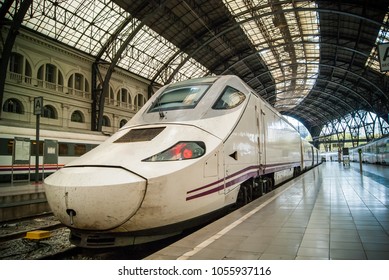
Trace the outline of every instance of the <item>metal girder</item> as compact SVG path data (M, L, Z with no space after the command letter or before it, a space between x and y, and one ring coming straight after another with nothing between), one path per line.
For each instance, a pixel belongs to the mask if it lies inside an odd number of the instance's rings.
M5 17L11 6L14 1L15 0L5 0L0 9L0 26L2 26L6 24L5 19Z
M341 16L348 15L346 16L354 17L359 19L381 27L383 24L381 23L363 16L347 12L337 10L303 7L297 7L293 8L280 10L268 13L263 13L256 16L248 17L244 20L241 21L234 25L221 28L219 28L223 30L203 42L200 46L190 53L188 55L184 60L176 69L169 78L170 81L173 77L179 70L189 59L193 57L194 54L203 48L211 42L217 39L221 36L231 31L236 28L238 28L243 24L247 22L271 15L285 13L303 11L311 11L315 12L324 13L337 14ZM254 10L259 10L266 6L270 6L271 4L268 5L253 7ZM245 11L238 15L243 15L251 11ZM305 2L303 1L285 1L288 2ZM163 70L159 71L163 73Z
M111 43L113 43L116 39L112 37L118 36L128 23L134 20L134 18L126 18L126 24L120 25L113 35L103 47L100 51L95 63L92 68L93 77L92 78L93 84L92 101L92 121L91 119L92 130L101 131L102 127L102 123L104 110L104 98L109 92L109 82L116 65L122 54L132 40L143 27L147 24L149 19L153 16L154 10L146 16L143 21L137 22L133 21L137 24L133 29L124 41L116 52L107 70L102 82L102 89L98 89L96 83L97 81L96 76L102 81L102 76L99 70L97 65L99 62L101 56ZM158 4L159 9L164 7L165 1Z
M312 65L317 65L320 67L327 67L339 70L356 77L361 80L362 80L377 91L381 96L387 100L388 104L388 111L389 109L389 93L388 95L380 88L374 83L367 79L363 76L352 71L338 66L321 63L309 62L299 63L294 64L295 65L301 64ZM352 52L366 57L367 59L370 55L347 47L341 46L334 44L315 42L302 42L303 44L307 43L312 44L325 45L338 48ZM254 59L258 54L256 53L252 53L247 56L242 58L241 60L250 59L250 58ZM221 74L224 74L239 63L241 61L235 61L237 62L228 68ZM283 46L291 44L301 44L301 42L293 42L278 45L276 46ZM260 75L269 74L271 70L266 71ZM272 70L272 63L266 66ZM263 51L269 48L263 48L258 51ZM285 64L284 67L293 65L293 64ZM360 69L363 70L363 68Z
M94 86L95 88L92 97L93 101L92 106L92 118L91 122L92 126L92 130L101 131L102 127L102 123L104 108L104 98L107 92L109 94L109 82L115 67L121 55L129 43L135 36L140 29L144 26L144 22L140 22L134 30L126 39L119 48L111 62L110 66L108 68L102 84L102 90L96 90L96 83ZM93 68L93 73L95 73L97 67L95 65ZM92 79L95 81L97 79Z
M362 96L353 90L339 83L332 81L319 78L310 78L318 81L324 81L322 82L333 84L337 86L345 89L346 91L350 92L357 97L365 101L373 111L374 109L370 104L369 102L365 100ZM320 91L316 89L312 89L311 91L316 91L321 93L326 94L332 97L337 98L339 102L344 102L343 100L323 91ZM352 108L352 107L348 105L347 107L349 107L352 109L359 109L357 108ZM309 94L303 101L303 103L305 99L309 97ZM260 95L261 91L260 92L256 92ZM263 91L267 90L266 89L266 88L262 90ZM288 81L287 79L286 81Z
M115 56L109 65L108 69L104 78L100 71L99 66L102 62L101 63L101 57L110 45L114 43L116 38L129 22L133 21L133 18L127 18L125 22L118 28L106 43L100 50L92 66L92 100L91 129L94 131L101 131L102 127L102 122L104 110L104 99L105 95L109 92L109 84L110 78L118 60L126 47L125 43L129 43L143 25L141 23L132 31L116 53ZM99 81L101 86L99 89L98 86L97 81ZM108 62L103 62L105 65Z
M165 69L167 69L171 62L184 53L190 53L192 49L196 49L200 46L208 47L208 45L204 45L200 40L208 40L212 41L211 39L216 35L213 33L218 31L218 26L213 26L213 30L208 29L208 33L196 34L196 37L191 34L187 37L191 38L185 43L186 47L178 50L179 51L175 52L157 72L151 80L151 83L154 83L157 78L163 73ZM187 59L183 60L174 72L169 75L168 79L164 82L169 84L173 78L175 74L177 74L178 70L188 61L190 57ZM175 19L176 22L181 22L179 18L174 15L168 10L166 9L165 13L171 14ZM183 26L189 30L191 29L184 23L182 23ZM230 22L223 22L220 26L224 26ZM192 55L193 56L196 52L193 52ZM211 48L210 51L214 51ZM219 55L216 52L215 55ZM198 39L198 37L202 39Z
M342 99L331 94L326 92L315 90L312 91L319 93L319 96L311 97L307 97L307 102L310 102L310 104L319 104L319 103L316 102L320 99L324 99L323 100L328 102L329 98L333 98L339 103L337 104L341 104L344 106L340 106L344 111L348 111L352 112L359 109L353 107L346 102ZM330 114L333 116L338 115L339 119L345 117L334 107L329 107L327 103L326 105L323 101L320 104L326 106L324 107L330 109L328 108L334 109L330 111L335 113ZM297 106L291 110L296 109L294 110L299 110L304 107L308 107L304 105L300 105L302 106ZM348 110L343 109L346 107L350 109ZM327 98L324 98L323 95L327 96ZM313 111L316 108L312 108Z
M316 98L318 99L314 99L310 100L311 104L315 104L315 107L305 106L301 106L297 108L294 108L288 111L283 113L284 114L288 115L290 113L302 112L303 111L307 112L311 115L308 118L305 116L301 118L304 121L300 121L308 128L309 127L313 127L323 125L326 123L320 120L324 119L328 122L332 121L335 118L331 117L333 118L330 117L333 116L337 115L339 119L345 117L343 116L342 116L336 108L332 107L330 107L324 103L320 102L320 98L327 100L327 99L320 97ZM316 122L306 122L307 119L314 119L313 116L317 116L315 115L320 115L320 119L319 117L315 118L315 121ZM329 116L320 112L317 108L329 114ZM324 94L326 93L320 92L320 94Z
M310 125L313 123L318 123L318 120L322 119L326 119L329 123L331 120L331 118L322 112L312 108L308 107L304 107L299 110L291 110L282 115L293 116L299 116L298 120L302 123L303 123L305 127L309 130L311 130L314 126ZM305 113L309 113L309 117L306 117ZM317 107L321 108L320 106ZM309 120L309 122L306 121Z
M322 127L326 122L330 122L334 119L340 119L346 116L341 115L339 111L334 109L327 104L323 108L324 102L318 102L318 99L312 99L315 98L321 98L321 96L310 97L309 94L304 101L305 102L311 101L316 106L328 112L331 116L338 116L332 119L327 116L321 113L314 107L309 107L302 105L300 105L288 111L282 112L282 114L287 115L293 116L294 114L300 116L298 119L305 125L312 135L314 135L314 131L316 126ZM344 108L343 110L350 112L356 112L361 109L359 108L352 107L349 103L345 102L342 98L335 96L330 93L318 90L313 89L312 92L316 92L321 95L325 95L329 97L329 98L323 98L326 102L330 98L336 99L336 104L342 104ZM305 115L298 114L302 111L304 111L312 115L308 117ZM315 115L319 115L322 117L315 119L311 117ZM343 85L333 82L334 84L342 86ZM325 82L332 82L327 80L322 80ZM319 122L316 120L321 120ZM308 121L313 120L315 121ZM347 110L345 108L349 109Z
M371 96L380 96L389 101L388 97L385 93L377 84L372 82L360 74L354 72L349 68L343 68L338 65L327 65L323 63L316 63L321 67L330 67L344 73L345 77L355 77L358 81L362 81L366 84L372 86L370 87L376 91L369 91ZM301 11L305 11L309 10L324 13L329 13L336 14L340 16L345 16L345 15L357 18L362 21L365 21L373 24L377 26L382 26L382 23L357 14L337 10L323 9L301 8L296 8L292 9L288 9L283 11L279 11L279 13L285 13L293 10L294 12ZM350 51L353 57L358 54L364 57L368 58L369 54L357 50L346 46L343 46L330 43L320 42L298 42L294 43L285 43L284 45L314 43L324 46ZM221 69L225 68L224 73L231 71L233 67L240 63L245 59L252 58L256 58L253 56L257 56L257 52L248 55L246 56L240 56L241 60L236 60L237 56L234 57L227 62L227 64L225 59L220 65L215 67L214 69L220 68ZM354 101L362 100L368 107L372 108L372 111L376 111L373 104L364 97L355 89L351 90L350 88L338 83L337 86L342 88L356 97ZM221 33L215 36L221 36L240 26L244 22L240 22L236 25L230 26L224 29L220 26ZM198 51L206 45L211 43L216 38L211 38L209 41L205 41L196 51ZM185 62L184 60L169 79L171 79L173 75L179 71L179 69ZM262 75L269 75L271 71L266 71L260 74ZM186 59L187 60L194 55L191 52ZM260 76L255 76L255 79L261 81ZM268 90L275 87L272 86L265 89ZM335 84L334 80L327 83ZM267 16L263 14L258 17ZM271 64L266 66L270 68ZM323 79L324 83L328 81ZM353 83L352 79L349 83ZM366 88L366 86L360 88ZM252 20L249 19L245 21Z
M205 36L201 38L207 38L206 43L202 43L198 40L197 42L196 40L196 44L191 45L190 49L182 49L178 52L174 54L174 57L169 58L170 62L183 53L184 53L188 54L172 72L168 78L166 79L165 83L170 83L174 77L185 64L198 52L204 48L208 48L209 43L214 41L214 39L216 35L211 34L209 34L213 36ZM153 81L155 81L160 74L164 71L164 69L160 69L158 73L158 75L153 76ZM195 47L198 46L197 48L193 50L193 47ZM227 60L223 60L224 64ZM222 36L218 36L218 38L220 37ZM167 68L168 64L166 67Z
M327 122L318 122L315 127L314 123L316 122L309 122L307 126L307 124L305 120L308 119L304 116L305 117L299 117L303 120L299 120L310 130L312 136L313 135L312 130L316 127L323 127L325 123L330 123L335 120L345 119L345 115L340 114L336 109L331 107L326 106L322 107L323 103L319 100L320 96L316 99L311 100L312 104L315 104L316 107L314 109L313 107L301 106L297 108L294 108L289 111L284 113L286 115L294 115L292 114L300 115L300 112L305 111L312 114L313 115L319 115L322 117L317 119L321 120L326 118ZM326 115L323 114L318 110L316 108L322 109L327 112L332 116L338 115L338 117L336 118L330 118ZM339 98L337 98L337 102L342 102L344 105L346 102ZM320 92L321 95L331 95L323 92ZM358 110L355 110L351 112L358 112Z

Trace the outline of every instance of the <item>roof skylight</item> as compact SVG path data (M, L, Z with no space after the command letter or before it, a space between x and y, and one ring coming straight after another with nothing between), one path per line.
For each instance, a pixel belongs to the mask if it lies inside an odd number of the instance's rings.
M276 88L277 100L275 106L278 110L283 111L294 107L300 103L313 87L318 72L319 54L319 28L317 14L311 9L316 7L315 3L310 1L293 3L283 3L278 1L268 0L224 0L225 4L241 26L256 48L259 54L267 65L276 83Z

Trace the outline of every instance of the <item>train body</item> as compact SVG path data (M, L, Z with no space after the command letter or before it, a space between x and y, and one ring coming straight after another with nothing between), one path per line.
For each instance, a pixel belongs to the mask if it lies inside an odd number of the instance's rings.
M109 137L98 133L78 133L40 129L39 158L39 175L40 179L54 172L68 163L96 147ZM30 177L34 176L35 168L35 154L36 130L32 128L28 128L0 125L0 183L8 183L12 181L27 180L30 172ZM30 141L29 163L15 163L14 146L15 138L24 139ZM56 164L44 163L43 156L44 144L45 140L52 140L57 141L58 149L57 151L58 159Z
M338 151L334 151L332 152L327 152L321 153L322 160L328 162L338 162L339 158L340 155Z
M51 208L60 221L71 229L70 241L80 247L99 247L122 246L145 242L165 237L202 223L218 215L235 204L244 204L284 181L319 163L318 150L302 139L296 130L277 112L236 76L218 76L194 79L165 86L160 89L124 127L96 148L68 164L63 168L46 178L44 183L47 198Z
M350 160L356 162L360 162L359 155L359 148L361 151L362 163L368 163L385 165L389 165L389 136L387 136L368 143L364 145L354 148L350 149Z

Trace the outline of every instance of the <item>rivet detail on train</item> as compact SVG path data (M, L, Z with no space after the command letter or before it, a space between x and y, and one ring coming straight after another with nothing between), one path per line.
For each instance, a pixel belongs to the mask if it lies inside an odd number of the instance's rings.
M150 141L163 131L166 127L153 127L155 128L150 128L132 129L114 142L115 143L126 143L135 142Z

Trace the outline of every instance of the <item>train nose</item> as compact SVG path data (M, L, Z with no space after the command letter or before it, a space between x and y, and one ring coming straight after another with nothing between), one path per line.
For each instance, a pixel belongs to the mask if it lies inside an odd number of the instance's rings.
M60 170L46 178L44 183L47 200L54 214L62 223L68 226L80 229L91 230L107 230L118 226L124 223L134 215L142 203L146 190L146 180L139 176L121 168L95 167L68 167Z

